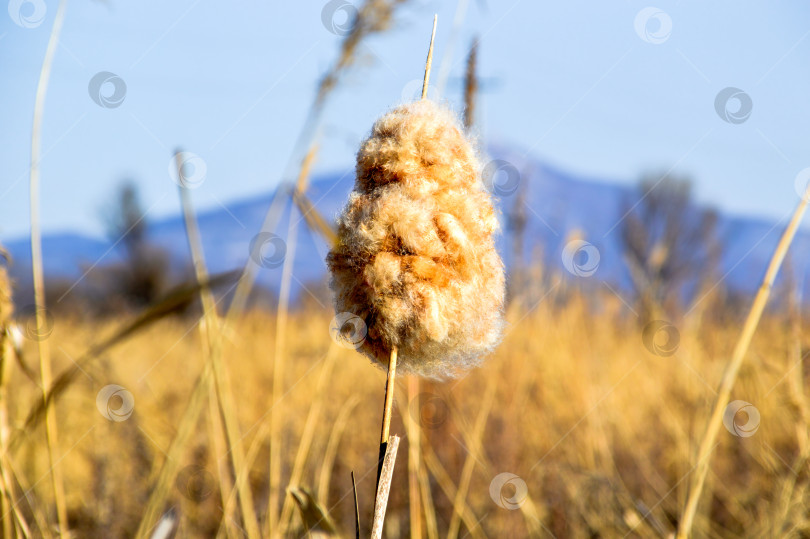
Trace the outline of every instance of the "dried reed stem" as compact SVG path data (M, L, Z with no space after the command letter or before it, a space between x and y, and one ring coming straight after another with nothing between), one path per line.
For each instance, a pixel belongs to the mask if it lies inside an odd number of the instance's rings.
M708 423L698 451L697 463L693 472L683 515L678 528L677 539L685 539L690 536L698 504L708 471L711 455L729 398L737 375L767 302L775 279L804 214L810 197L810 183L807 188L779 242L771 259L759 290L756 295L730 359L723 374Z
M9 467L6 460L10 428L8 410L8 394L7 387L10 370L12 349L11 336L9 331L12 321L13 304L11 292L11 285L6 268L2 264L2 259L7 259L7 255L4 249L0 245L0 490L0 528L2 528L4 539L11 539L14 526L12 519L1 518L9 514L14 507L14 500L15 496L12 492L13 485L9 481Z
M65 16L67 0L60 0L41 69L36 94L31 141L30 192L31 245L36 324L40 328L45 326L45 296L40 224L39 219L39 200L42 118L51 70ZM67 538L69 534L64 488L59 462L55 460L55 453L58 448L58 432L54 410L45 403L45 428L52 489L56 506L59 534L63 538ZM37 343L40 362L42 394L45 402L52 382L52 374L48 340L40 338Z
M271 403L269 465L269 489L267 519L268 532L272 534L278 524L278 534L283 533L281 520L282 516L278 513L281 490L281 425L283 416L280 402L283 397L283 388L287 326L292 276L297 242L298 224L300 220L295 218L295 204L290 204L286 245L286 253L283 263L276 320L274 353L273 360L273 377ZM302 160L295 188L304 191L318 147L313 144Z
M222 339L215 335L217 329L221 329L212 292L209 288L202 288L200 292L203 309L204 325L201 332L208 349L209 361L212 365L218 406L224 428L234 475L243 468L244 454L241 441L243 437L240 432L233 402L233 396L225 367L222 361ZM179 189L187 237L197 280L201 284L208 281L208 274L199 230L188 190L181 185ZM259 528L255 513L250 485L243 479L237 482L236 487L238 492L245 530L249 538L260 538ZM182 164L182 153L178 150L175 155L178 177L183 178Z
M437 15L434 15L433 25L431 38L426 63L423 84L421 99L425 99L427 95L430 73L432 62L433 48L437 24Z
M410 531L410 539L422 539L422 527L420 507L419 470L420 427L415 420L411 412L404 415L406 419L406 430L408 438L408 472ZM407 380L407 386L408 402L419 410L419 378L415 376L409 376Z
M375 499L375 504L373 522L371 535L372 539L381 539L386 510L393 476L397 452L400 440L397 435L389 437L385 444L386 448L378 484L378 490Z
M475 103L478 90L478 80L476 71L477 67L477 59L478 41L474 40L471 46L468 57L465 77L464 96L465 107L463 120L465 129L469 132L474 127L475 109Z

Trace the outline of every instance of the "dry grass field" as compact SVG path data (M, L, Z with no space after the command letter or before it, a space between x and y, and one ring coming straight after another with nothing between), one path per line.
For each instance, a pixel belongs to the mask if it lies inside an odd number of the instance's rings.
M419 382L420 401L413 402L414 384L402 376L397 387L393 432L403 436L386 523L387 537L662 537L673 533L685 499L687 482L720 376L739 332L739 316L693 315L676 323L678 342L654 334L659 355L646 348L637 317L612 294L563 294L556 287L532 309L511 308L504 342L482 368L457 382L442 383ZM58 449L72 534L77 537L130 537L137 531L156 474L177 431L205 356L194 317L163 319L90 364L55 406L60 437ZM810 533L808 514L806 368L800 357L808 344L797 340L791 320L777 312L767 316L753 342L731 398L754 404L762 422L751 436L737 436L722 428L694 529L697 537L800 537ZM304 488L327 509L343 536L353 536L354 520L350 472L356 474L361 520L368 523L372 509L381 395L386 376L353 350L337 346L329 336L331 310L308 307L289 315L277 437L282 460L280 500L291 500L288 487ZM241 318L227 335L222 355L234 397L257 518L264 527L267 514L275 316L255 311ZM162 509L179 518L176 537L214 537L223 519L221 476L232 482L216 409L206 405L178 464L180 472ZM18 482L19 509L35 536L51 533L38 527L55 521L44 443L43 427L26 433L17 450L10 455ZM56 374L66 368L92 343L111 333L119 322L93 323L57 316L50 337ZM8 384L10 425L19 427L40 393L16 368ZM110 383L124 387L133 402L114 394L99 408L99 392ZM298 511L293 510L285 536L305 536ZM227 533L241 536L237 508ZM290 484L296 460L303 458L300 479ZM306 424L313 426L308 447L300 447ZM35 356L35 343L26 340L24 350ZM744 410L735 420L740 427L747 423ZM420 448L410 448L410 440L419 437ZM418 502L415 520L409 510Z
M181 278L170 278L168 254L155 247L133 184L111 213L111 246L69 289L44 270L39 210L44 100L67 8L61 0L50 27L33 109L29 182L31 279L7 286L5 252L0 248L0 538L369 537L376 500L385 500L386 477L377 478L379 441L391 451L386 414L380 427L387 375L355 350L362 345L388 366L395 393L390 433L401 437L388 505L375 512L384 537L420 539L471 537L663 537L667 538L810 537L810 402L805 351L810 350L792 285L775 279L810 199L810 185L783 233L756 297L725 297L716 213L692 203L689 181L644 180L613 229L629 281L613 288L608 279L588 279L599 264L599 250L578 229L554 230L526 201L528 173L505 161L478 162L476 137L477 37L467 54L463 122L426 99L437 20L434 15L421 99L383 117L359 150L355 193L338 226L308 198L309 174L318 152L330 97L354 68L367 62L366 42L395 28L403 0L325 3L320 20L327 31L341 36L333 63L319 74L310 106L301 127L280 125L296 141L282 175L272 178L275 193L241 272L209 276L191 191L201 184L207 167L201 156L178 149L168 167L178 192L191 256ZM305 227L326 240L338 315L324 293L296 302L292 281L297 235ZM527 228L527 207L564 243L561 268L531 268L524 254L549 248ZM459 358L473 364L497 339L502 304L506 304L504 339L482 366L455 380L440 382L405 375L451 372ZM637 37L658 45L669 37L669 14L647 7L635 15ZM501 216L514 252L506 278L493 238L498 220L490 196L516 196ZM253 281L262 266L279 274L279 290L258 290ZM367 330L349 346L343 314L355 317ZM114 73L100 72L91 80L90 98L104 108L117 108L91 86L99 75L126 85ZM541 90L525 110L544 109L551 98ZM274 234L291 198L285 240ZM732 117L714 101L724 122L740 124L746 117ZM330 18L343 8L351 18L348 27ZM494 182L514 169L512 190ZM239 153L266 151L264 138ZM119 262L101 260L116 248L124 254ZM648 30L651 9L663 35ZM597 86L592 86L548 131L552 129ZM271 178L258 169L262 190ZM262 251L272 236L272 256Z

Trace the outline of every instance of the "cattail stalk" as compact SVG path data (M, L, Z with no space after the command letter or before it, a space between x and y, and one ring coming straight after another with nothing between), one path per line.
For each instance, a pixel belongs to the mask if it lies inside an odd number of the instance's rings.
M378 488L387 448L389 438L390 424L394 397L397 357L397 347L393 345L390 352L384 402L384 408L381 432L381 438L379 455L377 476ZM426 100L429 82L435 36L437 24L437 15L434 15L433 24L430 43L426 61L421 100Z
M397 358L397 348L393 347L390 354L385 391L383 415L381 432L379 458L378 462L377 481L379 483L385 456L389 439L390 426L394 396Z
M710 417L698 451L697 460L692 476L683 515L679 524L677 538L684 539L690 536L699 500L709 468L711 456L722 421L725 408L729 402L730 394L742 363L769 297L773 284L807 207L810 196L810 183L806 189L772 256L761 285L755 297L739 338L723 374L716 396Z

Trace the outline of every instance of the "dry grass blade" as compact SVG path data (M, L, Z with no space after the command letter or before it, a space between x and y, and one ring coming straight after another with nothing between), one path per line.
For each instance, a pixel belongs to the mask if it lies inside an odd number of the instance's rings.
M389 437L386 443L386 452L383 460L383 464L377 487L377 493L375 500L374 514L371 535L372 539L381 539L387 506L394 470L397 452L400 440L398 436L394 435Z
M29 533L31 537L50 537L52 534L42 509L33 496L33 488L24 482L24 477L16 467L12 459L10 453L6 455L10 476L9 480L15 491L23 492L20 496L15 499L14 512L20 531L24 533ZM33 523L26 522L24 517L33 515ZM20 502L24 499L28 508L20 508ZM4 520L8 515L4 513L0 518L0 520Z
M710 417L698 451L697 462L693 471L683 516L679 524L677 538L684 539L690 536L698 504L708 471L712 452L723 418L724 410L727 405L739 370L759 322L769 297L773 284L804 214L810 197L810 183L807 188L779 242L770 261L761 285L756 295L730 359L723 374L716 396Z
M8 384L11 371L11 356L14 352L9 331L12 321L13 304L10 280L5 266L0 263L0 486L2 490L0 494L0 512L4 517L13 511L16 519L20 522L19 513L15 502L16 496L9 463L7 447L10 433L8 398ZM0 518L0 525L4 538L11 539L15 524L12 519ZM0 258L8 258L4 249L0 245Z
M289 179L300 161L299 157L310 147L325 104L328 97L333 91L342 76L354 63L358 49L363 40L376 33L381 33L389 28L395 8L406 0L367 0L358 10L352 29L343 40L338 59L320 81L315 98L300 132L282 178L282 183L276 190L261 227L261 232L269 232L275 229L284 206L284 197L294 190L293 182ZM226 318L226 328L237 315L243 311L256 276L257 268L249 259L245 266Z
M295 488L301 480L306 462L315 434L317 425L320 420L325 398L327 394L327 385L331 379L333 369L337 355L336 345L332 344L328 351L324 366L315 389L315 398L309 411L298 447L291 474L289 484L291 488ZM292 513L292 507L291 498L287 497L284 501L279 522L279 529L285 530Z
M439 536L436 515L436 510L433 501L430 486L428 474L425 466L420 466L418 470L419 478L418 476L422 502L424 508L425 524L426 532L428 539L438 539Z
M460 525L462 504L466 498L476 461L476 457L481 451L481 444L486 424L494 399L496 386L494 377L490 377L488 382L486 391L481 408L477 417L467 449L468 453L463 466L460 483L453 504L453 512L447 537L454 538L458 536Z
M166 454L166 458L153 484L150 496L135 538L146 538L161 512L166 498L171 488L172 482L179 469L184 449L188 440L196 427L196 423L210 390L212 378L212 369L210 363L207 363L192 392L176 433Z
M319 537L338 536L337 529L326 509L321 506L307 490L299 488L292 488L289 493L298 506L304 527L312 537Z
M326 504L328 497L331 475L337 456L339 446L342 436L345 431L354 410L360 402L360 398L356 395L352 395L341 408L334 422L324 454L319 474L318 491L317 491L320 502Z
M435 38L437 23L437 15L434 15L433 25L430 43L427 57L422 90L421 99L426 99L427 95L431 68L432 64L433 48Z
M210 287L215 287L235 282L237 274L232 271L214 276L205 283L182 286L169 293L165 298L149 308L135 319L116 332L110 337L98 344L93 346L75 361L75 365L60 374L51 386L44 400L33 407L27 417L22 431L18 431L11 439L10 447L15 448L24 434L33 430L43 418L46 408L50 407L66 390L89 363L112 347L116 345L168 315L184 311L194 301L201 288Z
M244 478L240 479L236 473L243 468L244 456L239 428L233 401L233 396L226 369L222 361L222 343L221 334L214 333L220 326L216 312L215 302L210 288L200 288L199 292L204 311L203 315L205 323L201 330L204 340L207 344L208 360L212 365L218 405L225 431L231 461L237 480L237 488L242 511L242 517L248 538L256 538L260 536L258 523L255 516L252 494ZM181 185L179 188L187 237L198 284L203 283L209 279L199 230L188 190ZM182 155L179 150L175 156L178 169L178 177L183 178L182 163Z
M467 131L470 131L474 125L475 111L475 103L478 90L478 80L476 71L477 67L477 59L478 43L477 39L472 42L467 61L467 66L465 75L464 98L464 126Z
M40 169L42 124L45 102L51 70L66 12L67 0L60 0L41 69L37 87L31 138L30 191L31 249L36 322L38 327L43 327L45 314L45 294L39 210ZM65 539L69 534L64 488L59 462L55 460L55 453L58 449L58 432L54 410L46 406L45 411L47 449L51 482L56 507L59 535ZM47 404L48 394L52 379L50 355L47 339L39 339L37 345L39 354L43 404Z
M275 345L273 359L273 378L271 400L269 474L269 487L267 523L269 533L273 533L278 523L280 534L284 525L282 514L278 514L281 489L281 426L282 418L280 402L283 396L286 337L290 295L297 242L298 222L295 218L295 208L291 206L289 215L285 257L283 262L275 329ZM311 167L315 157L316 147L312 146L302 161L296 185L302 189L306 186Z
M322 236L327 243L331 246L336 244L338 240L334 226L327 221L303 192L296 190L293 193L293 199L309 228Z
M150 539L168 539L171 537L177 522L177 517L172 509L165 514L163 516L150 537Z
M433 450L428 444L423 444L423 460L431 473L448 499L455 500L457 492L457 489L449 475L444 468ZM477 524L477 520L473 512L463 499L460 508L460 515L471 536L475 538L479 538L483 537Z
M408 484L411 539L421 539L422 526L420 508L419 469L420 429L411 412L404 415L406 432L408 437ZM408 403L419 410L419 378L410 375L407 380Z
M359 506L358 501L356 484L354 472L352 470L351 475L352 485L354 505L355 511L355 535L356 539L360 539L360 533L361 535L360 527L360 523Z

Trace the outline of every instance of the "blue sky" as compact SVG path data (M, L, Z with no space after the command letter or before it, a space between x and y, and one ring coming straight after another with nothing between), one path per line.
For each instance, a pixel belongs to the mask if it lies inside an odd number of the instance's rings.
M643 172L668 170L693 177L698 198L728 211L780 219L798 202L794 178L810 164L810 7L796 3L726 2L657 2L651 11L647 2L561 2L469 0L462 23L454 30L458 2L417 0L402 10L391 31L368 41L361 51L361 60L343 82L325 111L316 173L351 170L356 145L378 115L419 88L433 12L439 15L432 81L438 87L447 72L442 97L458 108L466 51L474 35L480 37L479 72L486 88L479 98L479 132L485 140L507 143L572 173L608 181L635 182ZM172 152L177 146L201 156L208 170L204 181L192 194L198 207L214 207L270 190L279 181L313 97L316 82L335 58L340 39L321 22L325 2L106 1L70 0L44 111L41 218L46 231L68 230L101 235L101 213L123 179L134 179L151 218L178 211L177 193L168 171ZM11 17L21 0L11 0L9 10L0 11L0 163L0 238L27 235L29 228L27 171L35 90L57 3L47 0L41 24L25 29ZM87 84L102 70L116 74L127 85L123 103L107 109L91 100ZM741 124L722 120L715 108L716 95L726 87L740 88L750 99L752 110ZM35 5L23 2L23 16L36 17ZM733 99L726 108L733 116L739 103Z

